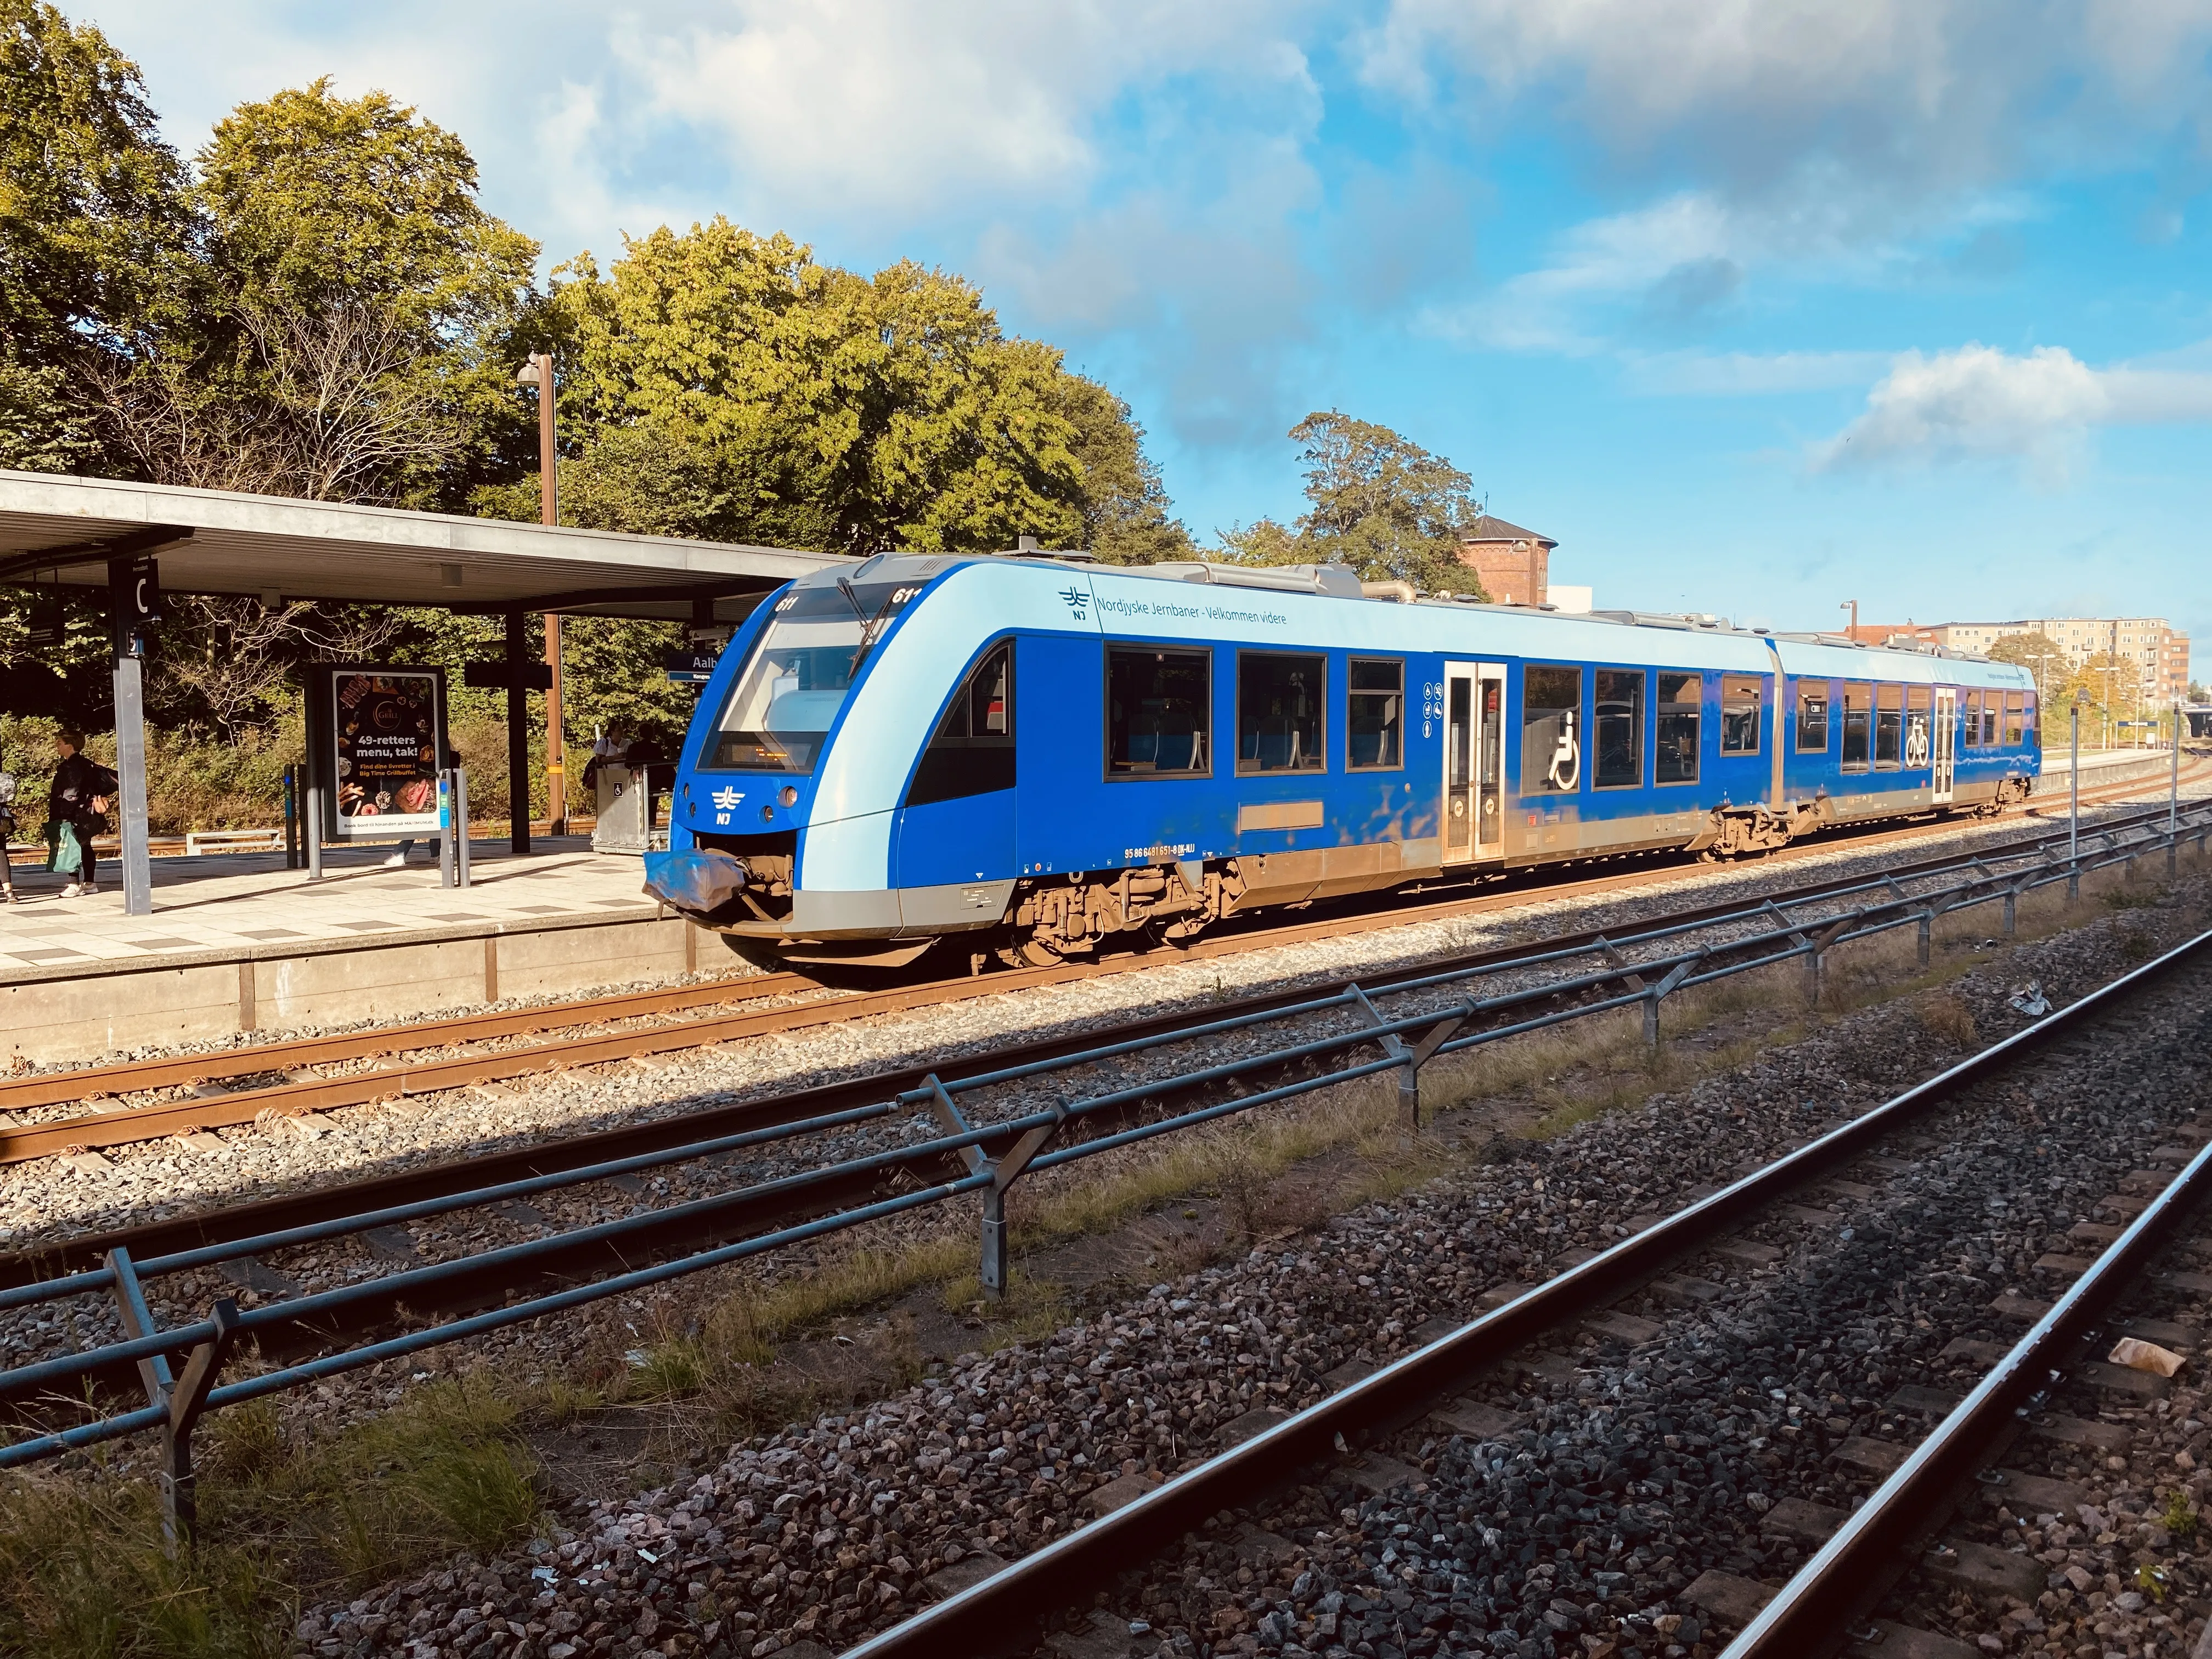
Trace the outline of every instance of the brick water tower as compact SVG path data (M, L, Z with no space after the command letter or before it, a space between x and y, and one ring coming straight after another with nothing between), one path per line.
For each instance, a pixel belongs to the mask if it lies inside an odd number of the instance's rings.
M1459 559L1476 574L1492 602L1502 604L1540 605L1549 601L1548 557L1557 541L1486 514L1474 521L1459 546Z

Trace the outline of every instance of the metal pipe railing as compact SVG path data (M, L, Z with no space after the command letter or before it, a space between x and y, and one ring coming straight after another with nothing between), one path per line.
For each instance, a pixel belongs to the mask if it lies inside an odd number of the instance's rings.
M1769 1205L1842 1166L1971 1085L2123 1001L2135 991L2212 950L2212 933L2203 933L1684 1209L1221 1453L850 1650L845 1659L925 1659L939 1654L978 1651L1023 1638L1033 1620L1079 1603L1212 1515L1250 1504L1298 1478L1301 1469L1369 1445L1413 1421L1537 1337L1611 1303ZM1815 1622L1797 1628L1794 1645L1761 1647L1758 1656L1815 1652L1838 1626Z
M1657 1040L1656 1007L1674 993L1803 957L1814 963L1838 946L1906 926L1922 927L1923 951L1933 918L2002 899L2008 913L2023 893L2132 859L2212 828L2208 805L2191 809L2191 822L2111 844L2102 854L2043 859L2023 873L1997 874L1979 856L1959 861L1977 873L1948 887L1911 896L1888 877L1824 892L1821 900L1887 888L1895 897L1796 926L1783 912L1799 900L1763 900L1736 913L1392 983L1373 994L1399 996L1600 952L1610 957L1607 968L1383 1020L1358 987L1245 1016L1201 1024L902 1092L886 1103L133 1262L131 1283L266 1252L715 1155L841 1131L921 1106L938 1112L952 1132L671 1206L432 1264L240 1312L224 1301L212 1316L0 1371L0 1398L19 1399L73 1385L79 1394L108 1368L221 1344L276 1326L302 1324L492 1270L523 1270L580 1250L686 1227L705 1233L714 1218L948 1155L967 1163L966 1176L880 1200L295 1364L205 1391L199 1409L213 1409L956 1198L981 1191L987 1203L985 1284L992 1284L992 1216L1003 1251L1002 1193L1016 1178L1365 1077L1396 1071L1410 1078L1429 1060L1586 1018L1644 1006L1648 1038ZM968 1124L951 1097L1263 1024L1357 1008L1368 1023L1262 1053L980 1124ZM1070 1124L1154 1100L1379 1043L1385 1054L1048 1151L1045 1144ZM176 1421L161 1402L0 1448L0 1468L19 1466ZM120 1275L111 1265L0 1291L0 1310L119 1287ZM1628 962L1620 949L1771 915L1782 924L1711 945ZM1630 990L1459 1036L1466 1022L1626 981ZM995 1160L982 1155L985 1142L1012 1142Z

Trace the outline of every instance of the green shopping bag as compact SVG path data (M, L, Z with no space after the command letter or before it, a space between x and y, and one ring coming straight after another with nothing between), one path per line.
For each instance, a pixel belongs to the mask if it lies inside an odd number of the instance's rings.
M58 820L49 821L46 832L49 848L48 870L72 877L79 876L82 868L82 849L76 825Z

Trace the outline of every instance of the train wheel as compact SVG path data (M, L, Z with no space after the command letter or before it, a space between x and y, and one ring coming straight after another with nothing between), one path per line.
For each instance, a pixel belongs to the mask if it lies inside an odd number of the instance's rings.
M1016 969L1050 967L1060 964L1065 958L1042 942L1033 937L1000 948L996 953L1000 960L1008 967Z

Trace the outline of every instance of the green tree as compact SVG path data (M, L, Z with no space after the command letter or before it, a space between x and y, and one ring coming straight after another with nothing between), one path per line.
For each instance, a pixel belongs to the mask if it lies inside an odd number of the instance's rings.
M958 276L904 261L868 277L815 262L809 249L781 233L763 236L718 217L681 235L665 228L632 241L605 274L587 253L557 272L553 308L563 358L564 521L835 550L1000 549L1033 534L1049 545L1074 545L1102 530L1121 549L1162 536L1166 505L1123 404L1065 369L1056 349L1006 335L975 288ZM523 496L484 495L481 507L519 516Z
M684 647L685 634L681 623L592 617L574 617L563 619L564 705L576 711L566 721L573 733L572 746L588 744L594 726L609 733L619 730L653 740L669 760L674 760L696 705L696 688L669 681L665 672L666 655Z
M1107 563L1146 564L1194 556L1188 529L1176 517L1156 464L1144 453L1144 430L1134 420L1128 404L1098 382L1084 376L1062 374L1056 384L1058 409L1076 428L1073 447L1082 474L1084 531L1080 544Z
M536 245L477 204L475 164L459 140L380 92L341 100L321 81L234 110L200 151L190 197L202 257L174 274L173 304L134 340L126 370L102 377L102 404L115 447L155 479L322 498L458 506L489 471L510 470L521 453L525 418L510 386L516 337L532 314Z
M2039 702L2046 702L2068 682L2073 672L2065 651L2055 641L2038 631L2004 635L1992 643L1987 653L1991 659L2028 668L2037 689Z
M1310 414L1287 434L1302 446L1309 509L1290 529L1268 518L1223 533L1222 540L1231 558L1252 563L1332 562L1350 565L1364 580L1403 580L1419 588L1480 593L1480 582L1457 556L1459 541L1482 509L1466 473L1388 428L1330 411Z
M161 307L177 270L194 254L195 225L184 198L185 173L178 156L161 138L137 68L91 26L78 27L40 0L0 0L0 465L46 471L99 466L102 458L95 411L83 371L119 353L130 331Z

